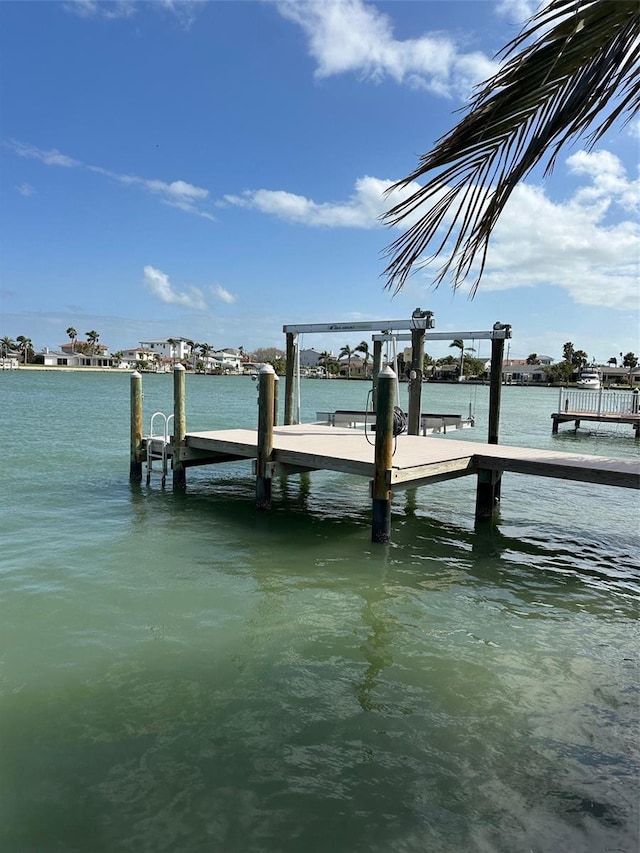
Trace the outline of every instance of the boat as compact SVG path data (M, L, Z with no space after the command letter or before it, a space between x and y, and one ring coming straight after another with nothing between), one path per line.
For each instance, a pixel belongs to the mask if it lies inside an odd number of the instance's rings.
M576 385L577 389L588 390L599 390L601 387L601 377L600 372L597 367L593 366L583 368L579 375Z

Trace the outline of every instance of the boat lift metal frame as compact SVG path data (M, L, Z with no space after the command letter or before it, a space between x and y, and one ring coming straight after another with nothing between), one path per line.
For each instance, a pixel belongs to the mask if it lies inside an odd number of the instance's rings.
M425 340L476 340L487 339L492 341L491 373L497 373L497 379L492 376L492 388L501 383L502 357L504 340L511 338L511 325L496 322L490 330L463 332L433 332L435 325L434 312L417 307L409 319L300 324L287 324L282 327L286 337L286 371L284 424L292 424L300 419L299 388L299 358L298 335L309 333L361 332L366 331L373 332L374 351L373 356L373 393L372 406L375 411L377 394L377 379L382 363L382 342L388 340L411 340L412 346L409 403L409 433L418 434L419 426ZM294 420L294 377L298 375L298 417ZM490 427L490 443L493 439L494 430ZM411 334L396 334L403 331ZM498 400L495 409L500 409Z

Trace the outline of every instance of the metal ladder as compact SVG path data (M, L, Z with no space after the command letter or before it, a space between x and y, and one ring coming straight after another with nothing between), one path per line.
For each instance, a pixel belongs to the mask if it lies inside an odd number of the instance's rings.
M150 482L152 473L154 472L153 464L154 460L161 462L161 473L162 475L161 484L163 488L165 487L169 461L167 449L170 444L169 428L174 418L173 414L167 416L163 413L158 411L152 415L150 425L150 432L146 439L146 480L147 486ZM156 418L162 422L162 434L155 435L154 426Z

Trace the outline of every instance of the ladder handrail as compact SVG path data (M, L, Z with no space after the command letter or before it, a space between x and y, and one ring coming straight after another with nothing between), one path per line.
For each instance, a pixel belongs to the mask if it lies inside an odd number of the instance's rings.
M147 450L146 456L147 484L149 484L152 471L154 458L162 462L162 485L164 488L168 467L168 456L167 449L172 437L170 437L169 432L170 427L174 420L174 414L167 416L162 412L158 411L152 415L150 423L150 434L146 436ZM154 425L157 418L162 420L162 435L156 435L154 431ZM161 447L160 451L156 451L154 456L153 442L161 442Z

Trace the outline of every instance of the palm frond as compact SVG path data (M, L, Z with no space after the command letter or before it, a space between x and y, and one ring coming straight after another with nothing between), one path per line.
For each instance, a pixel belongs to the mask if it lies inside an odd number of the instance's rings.
M434 281L436 287L451 274L454 290L472 274L471 296L475 293L483 273L491 233L517 183L547 156L545 175L549 173L562 146L582 136L590 147L618 121L630 119L640 107L640 81L638 73L640 9L636 0L551 0L503 50L504 66L478 90L465 117L424 156L412 173L389 188L388 193L406 188L413 182L432 175L424 185L383 214L383 221L394 226L424 209L425 213L385 250L391 260L385 270L386 287L400 291L413 267L445 257Z

